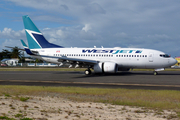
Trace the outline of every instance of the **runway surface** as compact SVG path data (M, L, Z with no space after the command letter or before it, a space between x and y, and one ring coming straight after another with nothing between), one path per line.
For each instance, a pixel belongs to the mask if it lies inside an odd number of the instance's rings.
M180 90L180 71L165 71L159 72L159 75L154 76L152 72L153 71L139 71L123 72L119 72L115 74L111 74L101 75L93 74L89 76L85 76L83 72L73 72L51 71L0 71L0 85L19 85L40 86L69 86L84 87L88 87L109 88L119 88L138 89L142 89L163 90Z

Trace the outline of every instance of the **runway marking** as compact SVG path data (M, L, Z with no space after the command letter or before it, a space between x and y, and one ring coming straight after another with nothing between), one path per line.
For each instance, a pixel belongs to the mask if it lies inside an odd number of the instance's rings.
M37 83L37 82L44 83L52 83L67 84L78 84L91 85L89 84L96 85L110 85L121 86L119 85L123 86L127 85L128 86L138 86L153 87L180 87L180 85L161 85L147 84L132 84L118 83L98 83L84 82L67 82L53 81L38 81L24 80L0 80L0 82L30 82L34 83L32 82Z

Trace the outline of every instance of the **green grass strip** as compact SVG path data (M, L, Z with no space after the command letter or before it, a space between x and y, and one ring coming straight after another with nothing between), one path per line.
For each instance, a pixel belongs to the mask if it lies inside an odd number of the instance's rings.
M28 68L30 67L25 68L21 68L13 67L15 68L11 67L10 68L4 67L0 67L0 71L83 71L87 68L56 68L58 67L50 68L41 68L43 67L39 68Z
M64 68L52 67L51 68L43 67L45 68L41 67L0 67L0 71L84 71L88 68ZM154 69L134 69L131 71L154 71ZM180 71L180 69L174 69L169 68L165 69L165 71Z
M125 105L132 106L145 107L155 109L167 109L174 110L179 113L180 111L180 91L170 90L153 90L125 89L112 89L94 88L90 88L70 87L52 87L32 86L11 86L7 85L4 86L0 85L0 95L9 94L7 95L14 96L28 95L37 96L50 96L55 97L53 96L58 96L66 98L77 101L96 102L108 103L118 105Z

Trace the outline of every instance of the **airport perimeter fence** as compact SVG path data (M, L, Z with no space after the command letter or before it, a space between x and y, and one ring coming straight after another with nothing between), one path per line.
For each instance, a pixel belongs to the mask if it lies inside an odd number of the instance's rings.
M18 63L16 66L22 67L20 66L25 67L58 67L59 65L58 64L50 63Z
M60 64L48 63L20 63L8 65L3 63L4 64L3 66L1 62L0 68L1 67L56 67L69 68L70 64L66 64L61 66L58 65ZM180 69L180 66L172 66L170 67L167 68Z
M59 67L59 65L58 64L50 63L19 63L13 64L1 63L0 67ZM66 66L62 66L60 67L64 67Z

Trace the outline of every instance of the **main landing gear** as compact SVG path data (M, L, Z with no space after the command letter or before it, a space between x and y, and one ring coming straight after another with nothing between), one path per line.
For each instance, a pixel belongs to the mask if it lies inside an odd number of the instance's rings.
M91 74L91 70L89 69L88 69L84 71L85 75L90 75Z
M154 76L155 75L158 75L158 72L157 71L153 71Z

